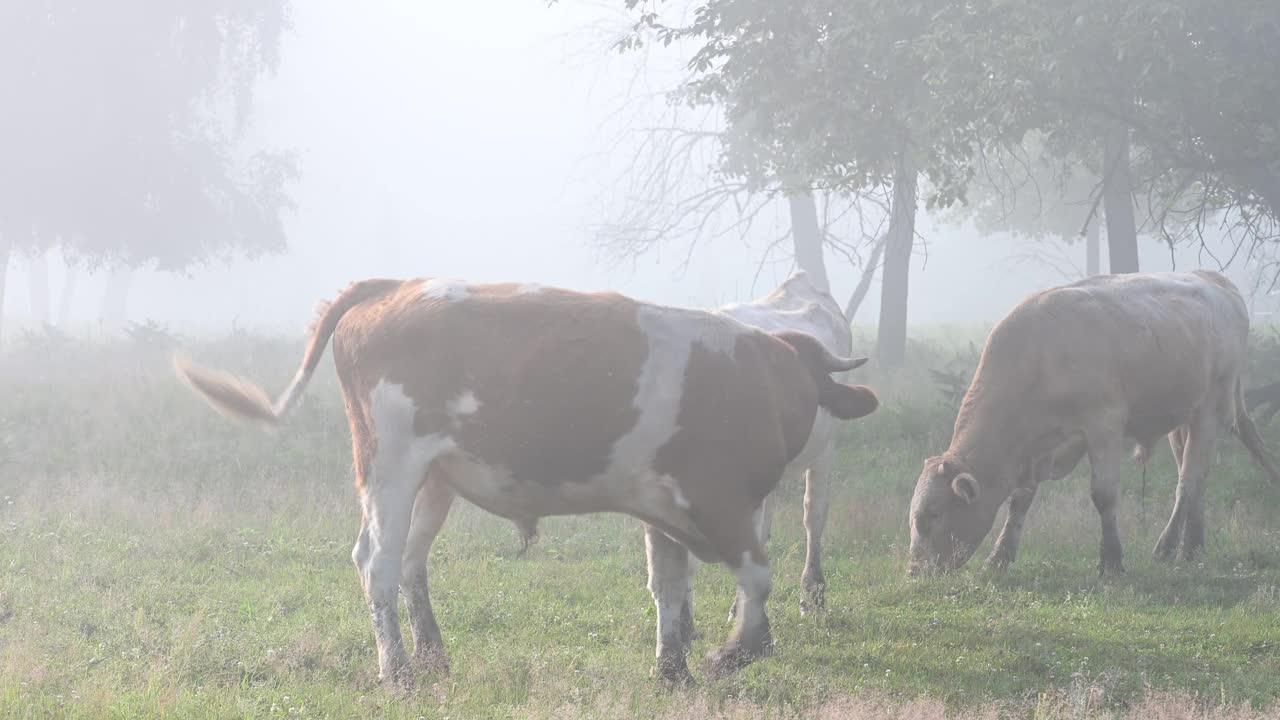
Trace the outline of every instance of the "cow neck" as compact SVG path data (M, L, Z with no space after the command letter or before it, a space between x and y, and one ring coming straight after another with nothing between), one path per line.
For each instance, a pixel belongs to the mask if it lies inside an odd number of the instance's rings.
M961 405L948 454L956 458L971 473L985 492L998 491L1004 494L1012 490L1018 479L1018 469L1025 464L1024 451L1036 430L1025 423L1025 413L1013 412L1019 405L1007 396L1009 391L998 384L987 386L976 380Z

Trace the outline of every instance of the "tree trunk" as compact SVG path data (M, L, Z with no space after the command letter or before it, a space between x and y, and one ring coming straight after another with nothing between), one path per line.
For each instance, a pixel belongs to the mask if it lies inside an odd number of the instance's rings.
M868 293L872 281L879 266L887 240L887 236L882 236L876 242L870 255L863 267L862 273L858 283L845 306L844 313L845 319L851 324L857 311Z
M75 266L66 263L63 285L61 291L57 316L56 318L57 328L65 331L68 327L72 301L74 295L78 277Z
M1085 239L1086 251L1086 277L1089 277L1100 274L1100 233L1097 221L1095 219L1090 221L1086 231Z
M30 299L30 309L34 325L38 329L42 329L50 323L49 302L49 280L48 273L47 252L39 252L31 257L28 272L28 280Z
M1135 217L1132 196L1132 184L1130 175L1129 128L1118 126L1107 135L1104 152L1104 180L1103 197L1109 252L1109 269L1112 274L1139 272Z
M126 267L119 267L111 270L107 280L100 318L100 322L104 329L112 330L122 328L127 320L127 301L131 278L131 269Z
M899 368L905 359L910 260L913 246L917 183L916 172L903 147L895 164L890 225L886 245L882 275L882 289L877 348L878 358L883 368Z
M812 192L805 191L788 195L795 259L799 269L807 272L814 284L824 290L829 290L829 280L825 267L823 238L818 218L816 204Z
M0 235L0 347L3 347L4 331L4 314L6 293L7 275L11 250L11 245L7 238Z

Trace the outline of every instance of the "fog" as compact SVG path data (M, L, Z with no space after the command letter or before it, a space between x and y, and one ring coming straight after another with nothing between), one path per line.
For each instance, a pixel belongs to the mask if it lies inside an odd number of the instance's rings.
M288 253L193 268L186 274L138 270L132 276L127 317L191 329L218 330L228 326L297 329L307 320L314 300L328 297L351 280L366 277L458 276L472 280L518 280L585 289L609 289L663 303L705 306L762 295L795 268L787 252L761 264L764 245L788 226L785 203L767 211L751 233L703 240L691 255L678 243L630 262L613 262L593 246L593 228L616 211L617 198L604 190L625 171L627 127L665 112L661 91L680 75L679 52L621 56L609 48L611 37L630 22L613 3L544 5L523 0L436 4L382 1L353 12L349 4L325 0L298 4L281 47L278 74L262 79L253 110L248 144L297 150L301 175L290 191L297 208L285 214ZM910 320L913 325L990 323L1031 290L1063 282L1065 276L1047 264L1009 259L1030 242L938 224L921 213L911 279ZM12 259L5 306L10 331L31 321L29 257ZM69 328L94 328L107 275L80 275L69 314ZM1198 248L1181 248L1174 258L1160 241L1140 239L1143 270L1218 266ZM828 252L834 296L843 300L857 282L859 270ZM57 251L48 254L50 291L54 306L65 278ZM873 325L878 309L877 281L854 322ZM1255 284L1254 270L1237 261L1231 274L1247 293ZM1084 245L1053 249L1083 267Z

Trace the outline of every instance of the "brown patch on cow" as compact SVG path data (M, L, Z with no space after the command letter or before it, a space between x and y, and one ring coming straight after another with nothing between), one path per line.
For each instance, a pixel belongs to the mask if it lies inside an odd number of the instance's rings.
M776 486L787 463L802 451L814 423L818 389L802 364L794 362L794 350L787 344L765 334L744 334L736 340L733 358L695 342L691 348L677 423L680 429L658 452L653 469L660 475L673 476L689 501L693 520L723 560L736 567L744 551L760 552L749 521L750 514ZM738 365L769 368L767 373L746 375L732 371ZM758 383L760 377L768 377L768 382Z
M866 362L865 358L851 359L835 358L813 337L805 333L787 330L770 333L791 347L809 369L818 388L818 401L820 405L838 419L849 420L865 416L878 409L878 399L872 390L865 386L851 386L836 382L830 377L831 372L859 367Z
M639 413L633 405L639 374L647 353L646 339L636 322L636 303L616 294L583 294L551 289L521 294L515 284L468 286L466 298L439 301L424 298L422 282L411 282L379 302L357 308L344 318L334 339L335 357L343 384L367 393L380 379L403 386L418 408L414 424L415 434L448 433L465 452L508 470L516 481L550 485L585 482L608 469L613 444L635 425ZM473 413L450 414L449 405L467 391L479 402Z

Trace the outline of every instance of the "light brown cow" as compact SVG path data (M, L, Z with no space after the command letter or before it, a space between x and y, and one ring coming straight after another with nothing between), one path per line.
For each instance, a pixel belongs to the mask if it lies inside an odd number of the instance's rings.
M370 606L382 679L410 684L409 664L397 618L397 587L407 600L416 660L437 666L443 662L442 640L429 602L425 560L455 495L508 519L599 512L624 512L649 523L650 586L657 606L657 673L679 684L690 679L685 659L691 638L680 616L690 551L705 561L722 561L734 572L742 598L734 629L725 645L707 659L710 674L732 671L767 650L770 637L765 605L770 588L769 564L756 532L756 515L788 463L805 445L819 407L845 420L869 414L878 404L870 389L836 383L829 374L852 369L864 361L834 357L808 334L757 331L726 317L641 303L613 293L589 294L514 284L473 285L451 280L367 280L350 286L327 308L316 325L295 381L274 404L254 385L179 362L178 371L205 399L232 416L275 423L297 402L330 339L353 438L354 464L364 520L352 555Z
M1241 387L1249 325L1247 309L1237 289L1218 272L1197 271L1101 276L1033 294L1017 305L992 331L956 421L951 445L943 456L927 459L916 486L908 520L911 534L909 573L964 564L991 528L1000 505L1010 499L1009 517L988 562L999 567L1013 560L1025 515L1041 480L1066 475L1087 453L1092 471L1091 495L1102 522L1100 573L1124 571L1115 512L1119 476L1134 442L1143 460L1154 441L1167 434L1180 470L1173 512L1154 550L1159 559L1194 556L1203 546L1204 484L1216 439L1224 425L1232 428L1258 463L1273 479L1278 477L1244 405Z

